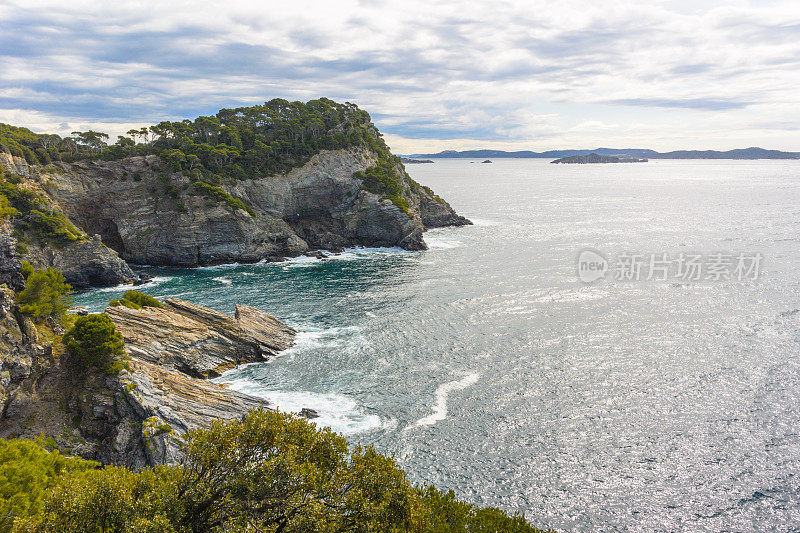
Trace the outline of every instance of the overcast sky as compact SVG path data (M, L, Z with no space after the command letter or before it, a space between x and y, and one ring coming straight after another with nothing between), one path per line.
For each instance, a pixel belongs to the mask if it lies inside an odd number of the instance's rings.
M63 134L92 127L115 135L142 124L215 113L219 108L256 104L275 97L305 100L321 96L356 103L369 112L395 152L406 153L475 148L523 149L635 147L660 149L761 147L800 151L800 2L628 1L469 2L398 1L186 2L173 0L156 2L0 0L0 121Z

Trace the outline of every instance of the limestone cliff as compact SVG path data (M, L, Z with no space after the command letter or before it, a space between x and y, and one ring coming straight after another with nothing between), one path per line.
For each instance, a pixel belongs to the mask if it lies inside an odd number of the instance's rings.
M264 401L228 389L205 379L237 364L262 361L293 344L295 331L268 314L240 305L234 318L181 300L168 300L163 308L128 309L123 307L109 308L108 313L123 335L130 360L128 369L114 376L95 372L79 375L61 363L62 348L58 334L42 338L33 323L18 312L12 291L0 285L0 438L52 436L61 450L108 464L120 464L135 468L177 462L181 457L181 436L188 430L206 425L215 419L237 419L251 409L268 407Z

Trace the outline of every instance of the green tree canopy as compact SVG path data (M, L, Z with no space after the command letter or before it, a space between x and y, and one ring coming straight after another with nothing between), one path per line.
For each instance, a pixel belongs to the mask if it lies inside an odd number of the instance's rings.
M84 371L91 368L96 368L108 373L115 373L122 369L121 361L125 354L122 337L112 320L106 314L95 314L77 318L74 325L64 336L63 340L70 363L77 371Z
M22 313L35 318L42 318L51 317L61 319L71 304L70 292L72 288L66 281L62 273L52 268L48 268L44 270L36 270L27 276L24 290L16 296Z

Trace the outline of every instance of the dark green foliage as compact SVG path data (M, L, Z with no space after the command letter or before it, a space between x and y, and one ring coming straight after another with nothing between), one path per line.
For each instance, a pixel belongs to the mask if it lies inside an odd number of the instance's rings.
M34 151L39 150L53 161L69 161L98 157L110 160L136 155L156 154L163 157L173 171L200 169L202 175L219 174L231 179L258 178L285 172L304 163L321 150L365 146L375 151L389 152L370 120L369 114L350 103L341 104L323 98L305 103L274 99L262 105L220 110L216 115L178 122L165 121L151 127L127 132L130 137L120 137L115 145L106 146L107 135L97 132L73 132L73 137L61 138L56 135L38 135L26 129L0 124L0 150L28 159L30 163L47 164Z
M0 182L0 219L7 217L12 217L17 227L31 238L37 240L46 239L56 243L70 242L84 238L83 233L72 224L64 214L54 209L50 200L26 188L19 186L19 181L7 177ZM7 206L4 210L3 206Z
M27 279L34 271L35 270L33 266L27 261L24 260L20 262L21 264L21 269L20 271L23 277L23 278Z
M147 469L137 473L118 467L75 472L49 491L41 514L34 512L16 528L16 532L127 532L220 533L229 531L328 532L537 533L521 516L510 517L497 509L480 509L456 499L453 493L414 487L394 460L368 447L350 447L345 439L326 429L318 429L304 419L269 411L253 411L241 421L213 422L208 428L191 431L185 436L185 458L182 465Z
M199 181L192 182L193 193L200 194L225 202L229 206L235 209L242 209L252 216L256 215L252 209L239 199L232 196L219 186L213 185Z
M118 373L124 366L124 343L112 320L105 314L90 315L78 317L73 327L64 335L63 340L70 364L76 372L82 373L89 369L94 368L110 374Z
M23 266L23 274L27 273L24 289L16 296L22 313L37 319L50 317L60 319L72 303L69 294L72 289L66 282L62 273L52 268L48 268L44 270L38 270L31 272L30 263L27 267Z
M48 492L62 482L66 475L98 467L97 463L62 456L57 451L49 452L40 445L28 440L0 440L0 533L11 532L14 519L40 515L42 511L44 499Z
M111 300L109 305L116 306L124 306L133 309L140 309L144 307L154 307L161 308L165 307L162 303L153 297L135 290L127 290L122 298Z
M369 167L363 171L354 173L354 177L361 179L365 189L375 194L382 195L384 199L389 199L399 208L411 218L413 217L409 207L409 203L403 196L405 189L405 176L400 174L398 170L399 159L394 156L388 155L380 158L375 165Z

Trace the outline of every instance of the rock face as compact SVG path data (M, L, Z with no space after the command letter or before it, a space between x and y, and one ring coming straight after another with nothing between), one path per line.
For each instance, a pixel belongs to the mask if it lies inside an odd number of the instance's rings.
M53 343L44 343L30 319L19 314L12 290L0 285L0 438L52 436L62 451L109 464L121 464L135 469L180 461L182 434L218 419L237 419L253 408L268 408L267 402L228 389L204 379L236 364L260 361L292 345L295 331L264 312L241 305L233 318L209 309L178 300L168 300L163 308L146 308L138 310L116 307L107 311L123 335L130 358L129 368L112 377L95 371L78 375L61 361Z
M205 378L219 376L223 371L243 363L262 361L291 346L296 332L270 315L248 306L237 306L235 319L207 308L176 299L166 299L163 308L147 307L136 311L123 306L108 308L106 312L114 322L124 339L128 353L134 358L195 377Z
M364 148L320 152L304 165L284 174L267 178L241 180L220 187L250 208L251 213L199 192L183 174L172 172L158 156L138 156L115 161L81 161L70 164L58 163L47 168L28 167L18 157L6 166L41 182L43 188L73 222L90 234L99 234L103 242L127 261L140 264L194 266L233 262L254 262L298 255L312 249L334 249L350 246L398 246L413 250L424 249L423 230L433 227L470 224L468 220L456 214L450 206L427 189L406 179L403 195L409 202L409 215L390 201L368 191L354 174L376 163L376 155Z
M91 236L82 232L80 240L56 242L47 239L41 239L20 243L16 237L24 230L24 224L14 219L0 220L0 283L4 283L16 290L20 290L24 284L20 271L20 261L24 259L38 269L52 267L61 271L69 283L77 290L94 286L110 286L137 281L138 277L124 260L113 250L105 245L99 235ZM14 173L27 179L21 187L46 196L38 169L29 167L24 159L0 152L0 170Z
M23 258L28 261L36 268L52 267L62 272L68 282L74 289L83 289L91 287L99 287L112 286L137 281L138 277L126 262L120 258L116 252L104 245L99 234L58 247L36 244L27 246L28 251Z

